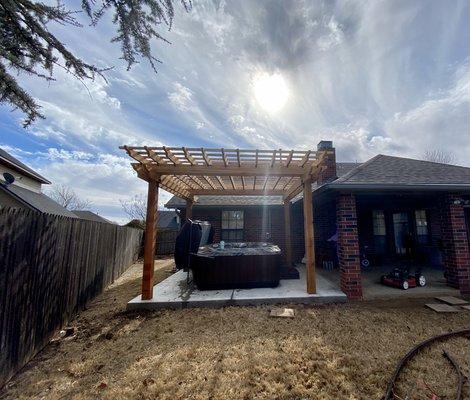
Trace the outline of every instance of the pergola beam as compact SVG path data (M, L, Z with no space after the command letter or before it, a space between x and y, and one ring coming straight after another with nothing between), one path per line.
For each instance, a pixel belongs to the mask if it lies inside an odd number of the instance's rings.
M215 165L213 164L209 166L199 165L178 165L164 164L160 165L152 164L149 166L151 171L161 175L175 175L216 176L286 176L293 176L302 177L309 173L309 168L304 168L292 165L288 167L276 165L272 167L260 165L256 168L243 165L239 167L235 165Z

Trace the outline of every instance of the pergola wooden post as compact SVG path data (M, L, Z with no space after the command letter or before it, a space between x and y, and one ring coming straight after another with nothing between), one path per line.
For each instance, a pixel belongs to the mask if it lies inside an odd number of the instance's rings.
M146 224L144 248L144 261L143 268L142 291L142 300L148 300L153 298L153 286L154 264L156 241L156 222L157 218L158 196L159 182L156 180L149 180L148 185L147 207L146 218Z
M312 208L312 191L311 187L312 183L311 178L304 179L303 188L303 201L304 223L304 231L305 247L306 261L307 283L307 291L310 295L316 293L315 264L314 241L313 211Z
M141 147L121 146L136 162L132 164L139 177L149 183L142 291L142 299L151 299L153 295L153 276L156 228L156 214L159 187L187 201L186 218L191 218L194 196L211 195L245 195L282 196L284 203L286 238L286 258L288 265L292 265L292 258L290 220L290 201L303 192L305 224L305 242L307 261L307 293L315 293L315 261L313 245L313 224L311 183L316 180L330 151L324 149L320 152L288 150L258 150L190 148L182 147Z
M284 204L284 214L285 236L285 243L286 259L286 263L288 268L292 267L292 253L291 230L291 226L290 205L290 201L285 201Z

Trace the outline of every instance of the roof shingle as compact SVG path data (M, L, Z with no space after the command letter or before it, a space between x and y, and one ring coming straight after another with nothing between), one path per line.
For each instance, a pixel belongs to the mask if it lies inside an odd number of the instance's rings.
M14 185L10 185L6 188L4 185L0 185L0 190L4 190L11 195L17 198L24 203L37 210L41 212L70 217L77 218L75 214L63 207L47 196L43 193L39 193Z
M377 155L365 163L358 166L339 178L334 182L335 186L342 183L353 184L392 184L396 185L441 184L470 184L470 168L413 159L383 155Z

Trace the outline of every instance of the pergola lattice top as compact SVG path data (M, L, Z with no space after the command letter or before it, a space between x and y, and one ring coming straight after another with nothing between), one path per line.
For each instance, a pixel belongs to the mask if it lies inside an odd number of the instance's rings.
M269 150L252 150L213 148L159 147L143 147L121 146L137 163L132 164L139 177L147 181L154 180L159 181L162 188L175 195L183 198L192 201L195 195L282 195L287 201L302 191L303 180L315 180L316 174L320 171L322 159L327 151Z

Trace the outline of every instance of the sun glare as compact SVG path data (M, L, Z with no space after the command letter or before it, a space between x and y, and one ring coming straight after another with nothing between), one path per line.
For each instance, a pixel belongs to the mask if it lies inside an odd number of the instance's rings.
M255 76L254 83L254 92L256 99L261 107L268 112L273 113L278 111L283 108L287 100L289 93L287 85L283 77L278 73L270 75L266 73Z

